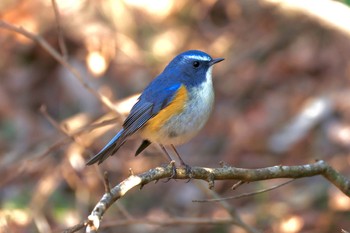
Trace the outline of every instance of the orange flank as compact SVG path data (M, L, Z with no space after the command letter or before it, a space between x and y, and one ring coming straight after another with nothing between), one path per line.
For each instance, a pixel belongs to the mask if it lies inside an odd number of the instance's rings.
M184 108L188 98L188 93L186 87L183 85L181 85L170 104L163 109L155 116L148 121L144 128L145 131L152 132L158 131L171 117L178 114L182 112Z

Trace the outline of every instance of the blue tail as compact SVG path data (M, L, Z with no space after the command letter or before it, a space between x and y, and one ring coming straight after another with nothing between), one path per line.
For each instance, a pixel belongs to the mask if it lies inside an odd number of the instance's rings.
M125 142L125 138L123 135L124 129L122 129L111 139L101 151L89 160L86 164L87 165L91 165L97 162L98 162L99 165L101 163L110 156L114 154L124 143Z

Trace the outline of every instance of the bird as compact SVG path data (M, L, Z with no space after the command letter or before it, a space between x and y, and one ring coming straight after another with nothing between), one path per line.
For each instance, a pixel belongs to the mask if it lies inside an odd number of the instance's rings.
M143 141L136 151L135 156L139 154L152 143L158 143L168 157L170 161L172 160L164 146L172 146L182 165L189 167L182 159L174 146L185 143L194 137L203 127L207 121L213 108L214 98L214 93L212 81L212 73L213 65L218 63L224 60L224 58L217 58L213 59L209 54L199 50L188 50L177 55L165 68L143 91L124 122L120 131L95 155L85 164L90 165L97 163L100 164L110 156L116 153L125 142L133 135L139 135Z

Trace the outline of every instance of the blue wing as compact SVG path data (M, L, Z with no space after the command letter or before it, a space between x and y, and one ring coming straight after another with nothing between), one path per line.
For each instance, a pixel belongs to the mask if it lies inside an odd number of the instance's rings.
M133 134L143 126L144 126L146 122L154 116L161 110L167 106L171 102L177 91L181 86L181 84L167 84L162 82L162 79L155 79L143 92L139 98L138 102L134 105L130 112L130 113L124 122L123 127L102 150L87 162L87 165L91 165L97 162L100 164L111 155L112 155L124 144L128 137Z

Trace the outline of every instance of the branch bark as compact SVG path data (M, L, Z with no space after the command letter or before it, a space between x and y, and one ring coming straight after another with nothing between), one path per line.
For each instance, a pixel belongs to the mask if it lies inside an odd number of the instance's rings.
M176 168L176 175L173 179L188 179L190 178L208 181L209 188L214 188L214 180L239 180L249 182L279 178L293 178L295 179L314 176L321 175L333 184L345 194L350 197L350 181L325 162L326 161L320 160L314 163L296 166L277 166L255 169L248 169L232 167L225 165L219 168L192 167L192 175L186 174L186 170L183 168ZM97 203L85 222L86 226L86 232L96 232L100 226L101 220L105 213L112 204L127 193L131 189L137 186L141 187L153 181L157 181L165 178L170 179L173 174L173 163L171 163L165 167L157 167L141 174L137 175L132 174L126 179L114 187L110 189L110 191L104 194L99 202ZM69 233L73 231L65 231Z

